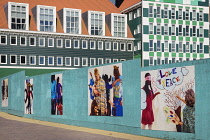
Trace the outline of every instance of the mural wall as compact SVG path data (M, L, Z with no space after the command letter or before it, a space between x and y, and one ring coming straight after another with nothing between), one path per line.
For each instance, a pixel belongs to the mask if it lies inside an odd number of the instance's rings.
M89 86L88 91L88 114L92 116L123 116L123 102L122 75L122 63L118 63L120 64L97 67L88 69L88 82Z
M25 107L25 111L24 109L25 114L33 114L33 97L34 99L33 94L33 79L26 79L24 82L25 87L24 94L25 92L24 97L25 97L24 101Z
M2 107L8 107L8 79L4 79L3 81L2 79Z
M187 66L185 67L176 67L165 69L161 69L149 71L145 71L141 72L141 106L142 112L141 110L142 115L141 120L141 128L144 129L156 130L171 131L180 132L195 133L195 105L194 107L195 101L195 73L194 66Z

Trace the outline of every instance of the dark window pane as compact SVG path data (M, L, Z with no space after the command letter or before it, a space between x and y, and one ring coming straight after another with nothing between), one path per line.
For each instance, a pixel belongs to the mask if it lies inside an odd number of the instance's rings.
M25 56L21 56L21 64L23 64L24 63L25 64L26 59L25 61Z
M1 63L6 63L6 56L1 56Z
M16 63L16 56L11 56L11 63Z

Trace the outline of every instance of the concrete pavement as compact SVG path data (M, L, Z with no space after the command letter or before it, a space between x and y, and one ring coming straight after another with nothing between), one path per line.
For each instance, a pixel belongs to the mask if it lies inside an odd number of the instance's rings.
M0 140L87 140L91 139L110 140L123 140L127 139L134 140L157 140L156 138L152 138L146 137L127 134L115 132L88 128L73 126L62 124L50 122L41 121L32 119L24 118L12 115L2 112L0 112Z

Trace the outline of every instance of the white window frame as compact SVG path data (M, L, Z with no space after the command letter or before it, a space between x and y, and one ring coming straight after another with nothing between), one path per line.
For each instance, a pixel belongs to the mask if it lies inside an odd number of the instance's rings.
M39 65L45 65L45 56L39 56ZM41 64L40 58L44 58L43 64Z
M71 48L71 44L71 39L65 39L65 49L66 48ZM69 41L69 45L70 45L69 47L67 47L66 43L67 44L66 42Z
M48 38L48 47L54 47L54 38ZM49 44L50 40L52 40L52 46L49 45L50 43Z
M98 50L103 50L103 41L98 41ZM101 44L101 49L100 46L100 42Z
M111 58L106 58L105 61L106 65L107 64L113 63L111 61Z
M58 48L63 48L63 40L64 39L60 38L55 39L58 41L56 41L57 47ZM58 43L60 39L61 41L61 46L58 46Z
M191 35L190 34L190 26L188 25L186 25L185 34L187 36ZM187 30L188 30L188 31L187 32Z
M137 11L137 17L140 17L141 15L141 8L138 8Z
M157 57L157 62L156 60L157 65L161 65L162 63L161 57ZM159 60L160 63L158 63Z
M157 29L156 33L157 35L161 35L161 24L159 23L157 23L157 27L156 31Z
M197 13L195 9L193 9L192 14L192 20L196 20L197 22Z
M126 43L121 43L120 44L120 51L126 51ZM124 44L124 49L122 49L121 45L123 45Z
M120 59L120 61L126 61L126 59Z
M51 32L56 32L56 7L52 6L37 5L36 8L37 8L36 13L36 17L37 15L36 20L37 30L40 31L40 12L41 14L40 10L41 8L52 9L53 11L53 31Z
M154 51L154 44L153 40L149 40L149 51Z
M186 54L187 53L191 52L190 51L190 42L186 42L185 47ZM188 49L187 47L188 44Z
M1 45L6 45L7 44L7 35L0 35L0 42ZM2 39L1 41L2 38L1 37L4 36L6 37L5 39L5 43L2 43Z
M80 47L80 40L74 40L74 49L79 49ZM75 47L75 42L78 41L78 47Z
M113 42L113 51L118 51L118 42ZM117 45L117 49L114 48L115 44Z
M26 46L27 44L27 38L24 36L20 36L20 46ZM21 38L25 38L25 44L22 44Z
M84 58L83 56L82 61L82 66L88 66L88 58ZM84 60L86 60L86 64L83 63Z
M20 3L12 2L8 2L8 28L11 29L12 29L11 24L11 16L12 18L11 13L12 9L11 11L12 8L11 7L12 5L21 6L25 6L26 8L26 22L25 20L26 24L26 30L29 30L29 4L25 3Z
M169 14L168 7L164 6L164 18L169 18Z
M134 19L137 18L137 13L134 13Z
M172 24L171 30L171 34L172 36L176 35L176 29L175 24Z
M169 27L168 29L168 24L164 24L164 35L168 35Z
M204 43L200 42L199 45L199 53L204 53Z
M137 48L139 49L136 50L141 50L141 42L140 40L137 44Z
M10 55L10 64L17 64L17 55L12 55ZM12 57L14 56L15 58L15 63L12 63Z
M165 57L164 60L164 64L169 64L169 61L168 57Z
M154 64L154 58L153 57L149 57L149 66L153 66Z
M189 9L186 9L185 12L185 20L190 20L190 13Z
M159 6L157 6L156 15L157 13L156 17L158 18L161 18L161 7Z
M63 8L63 25L64 33L67 33L66 27L67 29L66 24L66 22L67 12L76 11L74 12L79 12L79 25L77 26L79 26L78 30L79 28L78 34L81 34L81 28L82 30L81 25L81 9L77 9L67 8Z
M174 41L172 41L171 48L171 52L176 52L176 42Z
M137 28L137 33L141 33L141 25L138 25Z
M82 49L88 49L88 41L86 40L82 40ZM86 45L86 47L84 47L84 41Z
M100 65L104 64L103 59L104 58L98 58L98 65ZM102 63L101 64L99 63L101 60Z
M7 55L3 54L0 54L0 64L8 64L7 63ZM5 58L6 62L4 63L2 63L1 57L4 56L5 56Z
M156 49L157 52L161 52L162 48L161 40L157 40L157 44ZM160 42L160 47L158 51L158 48L158 42Z
M20 55L20 65L26 65L27 63L27 56L25 55ZM24 57L25 59L25 63L21 63L21 57Z
M30 55L29 58L29 65L36 65L36 56L34 56ZM34 60L34 64L32 63L31 62L31 58L35 59Z
M78 57L74 57L74 66L80 66L80 58ZM78 60L78 65L75 64L76 60L77 58Z
M204 29L201 25L199 31L199 37L203 37L204 35Z
M181 53L183 52L183 42L180 41L178 45L178 52Z
M192 48L192 52L195 53L197 53L197 46L196 42L193 42Z
M127 43L127 51L133 51L133 43ZM129 45L131 45L130 48L129 50Z
M197 35L197 30L196 26L193 26L192 29L192 36L196 37ZM194 30L195 27L195 32L193 32Z
M48 56L48 64L49 66L53 66L54 64L54 56ZM51 65L49 59L52 58L52 63Z
M182 25L179 25L178 32L179 30L179 36L182 36L183 34L183 30ZM181 30L180 31L180 29L181 29Z
M71 62L71 57L65 57L65 66L66 66L71 66ZM69 63L70 63L69 65L67 63L67 59L69 59Z
M35 37L31 37L33 36L29 37L29 46L37 46L36 45L36 37ZM31 44L31 39L33 38L34 40L34 44L35 45Z
M123 14L111 13L111 32L112 36L117 37L127 37L127 15L125 14ZM117 31L117 33L122 33L120 34L125 33L123 34L126 36L118 36L120 35L115 36L115 34L114 27L115 29L114 22L114 16L121 17L125 18L124 19L125 26L121 28L123 28L124 28L124 32L122 30L122 29L120 30L122 31ZM117 27L119 28L118 25Z
M120 60L116 59L113 59L113 63L118 62Z
M133 13L131 11L129 14L129 20L132 20L133 19L132 15L133 17Z
M176 19L176 12L175 7L172 7L171 10L171 17L172 19Z
M168 41L164 41L164 52L169 52L169 42Z
M149 34L153 34L154 28L153 23L149 23Z
M57 66L63 66L63 57L61 56L57 56ZM58 59L61 59L61 64L58 64Z
M148 12L148 14L150 18L153 17L154 13L153 6L151 5L149 5Z
M183 17L183 13L182 9L179 8L178 11L178 19L181 19L182 21Z
M90 42L90 49L95 49L96 47L96 42L95 41L91 41ZM91 45L93 45L91 43L93 42L94 44L93 48Z
M10 45L17 45L17 36L12 36L14 35L10 36ZM12 44L12 37L15 37L16 39L16 43L14 44Z
M39 46L41 47L45 47L45 38L43 37L39 37ZM44 41L43 45L40 44L40 40L43 39L43 43Z
M204 19L204 15L203 10L199 10L199 21L203 21Z
M96 58L90 58L90 66L95 66L96 64ZM94 63L93 65L92 63L92 59Z
M174 57L172 57L171 61L172 63L176 63L176 58ZM173 60L174 60L174 61L173 62Z
M111 50L111 42L105 42L105 50Z
M88 31L89 35L93 35L91 33L91 16L92 12L94 14L102 14L102 35L96 35L99 36L105 36L105 12L94 11L90 11L89 9L88 14Z

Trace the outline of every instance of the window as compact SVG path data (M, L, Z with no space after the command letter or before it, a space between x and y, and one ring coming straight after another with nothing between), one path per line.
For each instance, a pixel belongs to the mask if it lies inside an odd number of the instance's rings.
M82 66L88 66L88 58L82 58Z
M141 15L141 8L138 8L137 11L137 17L140 17Z
M5 35L0 35L0 44L7 44L7 36Z
M159 24L157 24L157 34L161 34L161 25Z
M186 9L185 12L185 20L189 20L189 9Z
M57 47L62 48L63 46L63 39L57 39Z
M113 50L118 51L118 43L117 42L113 42Z
M182 25L179 25L179 34L181 37L182 33Z
M128 51L132 51L132 43L128 43L127 45L127 49Z
M176 46L175 41L172 41L171 51L174 52L176 52Z
M161 58L159 57L157 57L157 65L161 65Z
M172 8L171 13L171 18L174 19L175 19L176 15L175 17L176 10L175 12L175 8Z
M168 35L168 24L164 24L164 34L167 35Z
M36 44L36 38L34 37L29 37L29 45L31 46L35 46Z
M90 49L95 49L95 41L90 41Z
M196 26L193 26L193 36L196 36Z
M132 20L133 19L132 14L132 12L130 12L129 15L129 20Z
M88 42L86 40L82 40L82 49L87 49L88 47Z
M103 58L98 58L98 65L99 65L103 64Z
M153 23L149 23L149 34L153 34Z
M149 7L149 17L153 17L153 6L151 4Z
M54 47L54 39L52 38L48 38L48 47Z
M164 52L168 52L169 50L169 48L168 41L165 41L164 44Z
M179 42L179 52L183 52L183 49L182 42Z
M181 58L179 58L179 62L182 62L184 60Z
M164 62L165 60L165 64L168 64L168 57L165 57Z
M200 49L199 53L203 53L203 43L200 43Z
M179 9L178 12L178 19L182 19L182 9Z
M54 57L52 56L48 56L48 65L54 65Z
M186 36L189 36L189 26L186 26Z
M17 45L17 36L10 36L10 45Z
M191 59L187 58L186 57L186 61L189 61Z
M97 35L104 36L105 34L105 30L104 32L105 26L105 14L104 12L88 11L88 18L89 16L88 21L89 19L88 26L88 30L90 35Z
M8 2L8 6L10 7L8 11L9 12L8 15L8 23L9 29L26 30L30 29L29 28L29 15L28 11L29 5L24 3L18 3Z
M26 56L24 55L20 55L20 65L26 65Z
M190 52L190 49L189 42L186 42L186 48L185 46L186 52Z
M10 64L17 64L17 55L10 55Z
M90 66L92 66L96 65L96 59L94 58L90 58Z
M156 15L158 19L159 18L161 17L161 9L158 5L156 13L158 14Z
M103 50L103 43L104 42L100 41L98 43L98 50Z
M74 48L80 49L79 48L79 40L74 40Z
M196 42L193 42L193 46L192 47L193 51L191 52L196 53L197 51L197 49Z
M173 57L172 59L172 63L175 63L176 62L176 58Z
M196 20L197 15L196 10L193 10L192 15L192 20Z
M117 37L127 37L127 25L126 27L127 23L127 16L124 14L119 14L111 13L111 23L112 21L111 26L112 26L111 28L112 36Z
M137 13L134 13L134 19L137 18Z
M45 45L45 38L39 38L39 45L40 47L44 47Z
M153 40L149 40L149 51L154 51L153 42Z
M134 30L134 35L138 34L137 33L137 29Z
M107 64L111 63L111 59L110 58L106 58L105 61L106 65Z
M126 59L120 59L120 61L126 61Z
M125 51L125 43L120 43L120 49L121 51Z
M164 7L164 18L168 18L168 7Z
M20 45L22 46L26 46L26 37L21 36L20 39Z
M59 66L63 66L63 57L57 57L57 65Z
M199 35L201 37L203 37L204 30L202 26L200 26L200 28L199 32L200 30Z
M29 64L32 65L36 65L36 56L29 56Z
M67 66L71 66L71 57L65 57L65 65Z
M79 57L74 57L74 66L80 66L80 62Z
M66 33L77 34L81 34L81 11L80 9L76 9L64 8L63 11L64 11L63 14L64 20L63 25L65 34Z
M111 50L111 42L105 42L105 50Z
M7 55L0 54L2 55L0 55L1 57L0 61L1 59L1 62L0 64L7 64Z
M199 21L203 21L203 11L201 9L199 12Z
M149 57L149 65L152 66L154 65L154 62L153 57Z
M118 59L113 59L113 62L118 62Z
M161 44L160 40L157 40L157 51L160 52L161 50Z
M141 33L141 25L138 25L137 28L137 32L140 33Z
M38 31L52 32L56 32L56 7L48 6L37 5L37 27Z
M141 42L140 40L137 44L138 51L139 50L141 50Z
M65 47L67 48L71 48L71 40L69 39L65 39Z
M173 35L175 35L175 26L176 25L172 24L171 33Z
M39 65L45 65L45 56L39 56Z

